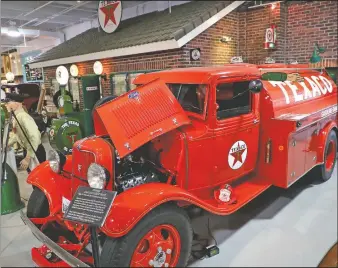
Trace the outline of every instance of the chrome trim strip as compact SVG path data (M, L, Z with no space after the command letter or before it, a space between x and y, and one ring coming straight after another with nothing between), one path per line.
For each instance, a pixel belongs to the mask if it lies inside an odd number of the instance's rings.
M29 227L36 238L43 243L54 253L61 259L65 262L72 267L90 267L90 266L86 264L59 246L39 230L29 219L21 209L20 214L21 218L25 224Z

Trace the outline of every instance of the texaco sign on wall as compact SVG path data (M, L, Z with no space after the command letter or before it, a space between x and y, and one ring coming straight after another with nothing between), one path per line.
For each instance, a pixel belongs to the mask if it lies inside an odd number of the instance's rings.
M111 33L115 31L117 28L121 20L122 14L122 6L121 1L101 1L99 2L98 13L98 17L101 28L107 33Z

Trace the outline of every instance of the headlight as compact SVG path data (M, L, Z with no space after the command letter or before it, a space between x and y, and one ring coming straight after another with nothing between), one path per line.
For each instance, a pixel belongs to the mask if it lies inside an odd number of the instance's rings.
M92 163L89 167L87 173L88 182L90 186L90 187L98 189L104 189L109 178L109 175L107 170L102 166L95 163Z
M50 150L48 154L47 159L52 170L56 173L60 173L66 161L66 157L61 153L54 150Z
M60 171L60 157L58 153L54 150L50 150L48 154L47 160L49 161L49 164L51 168L55 173L59 173Z

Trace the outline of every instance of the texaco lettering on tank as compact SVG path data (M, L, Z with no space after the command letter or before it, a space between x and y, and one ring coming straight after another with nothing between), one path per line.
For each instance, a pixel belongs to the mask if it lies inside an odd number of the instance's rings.
M275 87L278 86L281 90L284 95L286 104L290 104L290 97L288 92L291 91L294 98L294 102L298 102L319 96L327 94L332 93L333 87L330 81L325 77L320 75L316 76L312 75L311 78L307 77L303 78L306 80L303 82L295 82L287 81L283 82L279 81L269 81L271 85ZM306 81L310 86L310 87L304 82Z

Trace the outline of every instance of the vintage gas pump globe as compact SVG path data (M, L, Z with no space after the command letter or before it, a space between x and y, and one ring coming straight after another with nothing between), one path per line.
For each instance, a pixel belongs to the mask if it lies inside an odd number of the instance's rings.
M66 266L87 267L99 264L104 267L186 267L191 252L193 233L188 208L195 207L219 215L225 216L234 213L272 186L287 189L306 174L312 172L318 181L326 181L330 179L336 163L337 149L337 87L325 70L319 71L303 65L269 64L257 65L242 63L234 63L216 67L202 67L173 69L138 75L134 81L136 88L116 98L97 104L93 110L94 135L74 141L71 155L66 156L60 151L52 151L47 161L36 168L29 174L27 182L35 187L28 203L27 213L22 212L21 217L34 234L45 245L32 248L32 260L38 266ZM83 224L84 217L94 219L100 215L100 198L108 192L116 194L114 201L106 206L107 214L95 232L89 224ZM73 208L83 190L94 194L81 196L88 203L75 213ZM92 253L85 249L92 240ZM217 248L208 251L208 255L217 254Z

